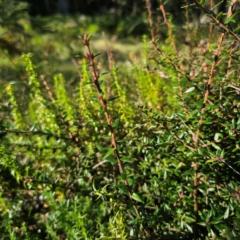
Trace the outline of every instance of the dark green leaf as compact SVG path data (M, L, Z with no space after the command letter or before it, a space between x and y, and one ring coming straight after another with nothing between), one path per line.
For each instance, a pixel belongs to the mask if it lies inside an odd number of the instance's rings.
M113 157L109 156L109 157L104 158L109 162L113 164L117 163L117 159Z
M94 58L100 55L101 55L101 53L97 53L99 54L94 55Z
M111 97L107 99L108 102L113 101L118 98L120 97L118 96L116 97Z

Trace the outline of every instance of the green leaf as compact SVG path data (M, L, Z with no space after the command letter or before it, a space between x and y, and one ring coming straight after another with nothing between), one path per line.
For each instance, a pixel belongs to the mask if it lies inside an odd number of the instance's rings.
M223 14L223 12L222 12L218 13L218 15L216 16L216 20L217 18L218 20L222 18Z
M100 76L110 73L108 72L104 72L100 74Z
M108 102L113 101L118 98L120 97L118 96L116 97L111 97L107 99Z
M205 162L207 163L211 163L217 161L214 159L210 159Z
M117 163L117 159L113 157L107 157L106 161L107 159L107 162L109 162L113 164Z
M139 202L142 202L143 204L143 202L141 198L138 194L134 193L133 192L132 197L133 199Z
M202 5L206 4L205 3L205 0L201 0L198 2Z
M202 148L198 148L198 151L199 155L203 155L203 153Z
M164 180L168 179L167 178L167 169L165 169L164 172Z
M194 3L184 6L181 7L182 9L192 7L190 6L195 6L195 3Z
M89 42L92 36L90 33L88 36L87 34L87 39Z
M122 180L126 180L127 179L127 175L126 172L124 172L121 174L121 178Z
M219 137L219 133L216 133L214 137L214 140L217 141L218 141Z
M105 159L112 154L115 150L114 148L110 148L103 158L104 159Z
M219 224L221 222L222 216L218 217L212 221L210 222L213 224Z
M114 127L112 128L117 128L118 127L120 123L120 119L119 118L115 120L112 126Z
M204 189L198 188L198 189L201 193L205 195L206 194L206 190Z
M128 195L128 191L125 185L122 184L118 186L119 190L123 193L127 195Z
M237 13L234 13L232 16L225 20L224 24L228 24L228 23L232 22L236 23L235 22L234 16L235 17Z
M219 3L217 3L211 8L211 12L212 11L218 7L218 6L222 4L223 1L219 1Z
M192 233L193 232L192 227L187 224L186 225L187 229Z
M235 190L228 186L226 186L227 189L230 194L234 194L235 192Z
M122 157L121 160L123 162L132 162L132 157Z
M102 53L96 53L98 54L94 55L94 58L100 55Z
M238 33L239 30L240 32L240 26L239 26L233 30L235 31L233 32Z
M184 92L187 93L191 92L196 89L195 88L195 87L192 87L188 89Z
M130 187L131 186L134 184L134 179L130 178L127 180Z
M212 191L213 192L217 189L213 188L209 188L207 189L209 193L210 192Z
M214 143L211 145L217 150L221 150L221 148L217 145Z
M230 209L229 206L228 206L224 214L224 219L225 219L229 217L229 213Z
M206 227L206 223L204 222L200 222L197 224L205 227Z

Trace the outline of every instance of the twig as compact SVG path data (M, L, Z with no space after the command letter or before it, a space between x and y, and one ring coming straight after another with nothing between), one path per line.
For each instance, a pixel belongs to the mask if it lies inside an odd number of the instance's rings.
M90 65L89 67L92 74L92 81L96 88L98 93L98 98L103 110L104 110L105 115L111 135L111 144L114 149L115 155L117 159L118 163L119 172L122 174L125 172L124 167L121 160L118 148L118 146L116 138L114 129L112 123L112 118L108 110L107 100L106 99L103 94L103 91L99 83L100 71L95 65L95 57L91 50L90 45L90 36L89 36L85 34L83 40L84 38L84 45L86 46L87 50L85 54L86 57ZM129 197L133 205L134 210L139 219L141 219L142 218L134 201L132 197L132 191L129 185L127 180L124 180L124 183L127 189ZM145 233L147 237L151 237L151 233L149 232L148 228L144 223L143 225L144 233Z

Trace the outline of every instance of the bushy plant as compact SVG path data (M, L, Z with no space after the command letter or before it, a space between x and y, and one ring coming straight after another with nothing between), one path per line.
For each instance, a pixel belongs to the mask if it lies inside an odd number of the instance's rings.
M42 75L38 76L31 54L23 54L22 61L27 73L23 81L27 93L21 97L17 92L19 86L13 82L6 84L1 107L0 137L1 141L1 193L0 197L1 219L0 231L2 239L238 239L240 235L239 192L239 132L240 127L239 108L239 36L229 27L234 18L230 10L227 19L223 20L221 14L217 16L201 2L194 1L194 5L185 7L187 17L191 7L197 6L205 12L212 21L209 27L209 38L196 39L191 33L186 31L189 47L184 46L178 41L172 19L166 12L161 0L159 6L168 36L165 43L157 42L157 33L152 18L152 11L149 1L145 1L149 17L151 41L144 37L144 47L140 57L130 56L130 67L118 67L109 51L107 73L98 61L98 54L93 54L90 35L85 34L82 41L86 49L85 58L73 61L78 70L79 80L73 91L67 87L67 81L62 74L55 74L52 78L52 83ZM222 31L214 33L212 26Z

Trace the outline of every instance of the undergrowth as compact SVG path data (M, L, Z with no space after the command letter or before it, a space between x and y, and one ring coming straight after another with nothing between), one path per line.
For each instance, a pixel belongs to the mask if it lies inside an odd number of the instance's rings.
M165 6L159 1L160 16L167 32L167 40L163 42L157 40L159 26L155 26L150 1L146 0L146 6L149 17L150 37L144 35L141 53L136 55L130 54L124 63L118 64L111 49L107 47L107 62L91 49L95 42L88 33L80 38L85 48L85 55L72 58L72 63L78 76L73 81L62 73L53 72L52 76L39 72L33 55L29 53L22 54L21 64L17 66L20 79L4 83L4 88L1 92L0 152L1 156L1 183L0 204L1 216L0 233L1 239L240 239L239 190L240 124L239 111L240 102L239 67L239 43L238 26L232 27L235 17L232 6L227 14L223 13L216 14L202 1L183 7L183 13L186 17L186 33L187 47L179 42L172 20L172 16L166 13ZM191 34L189 14L196 6L209 16L209 31L199 38ZM236 1L230 1L233 7Z

